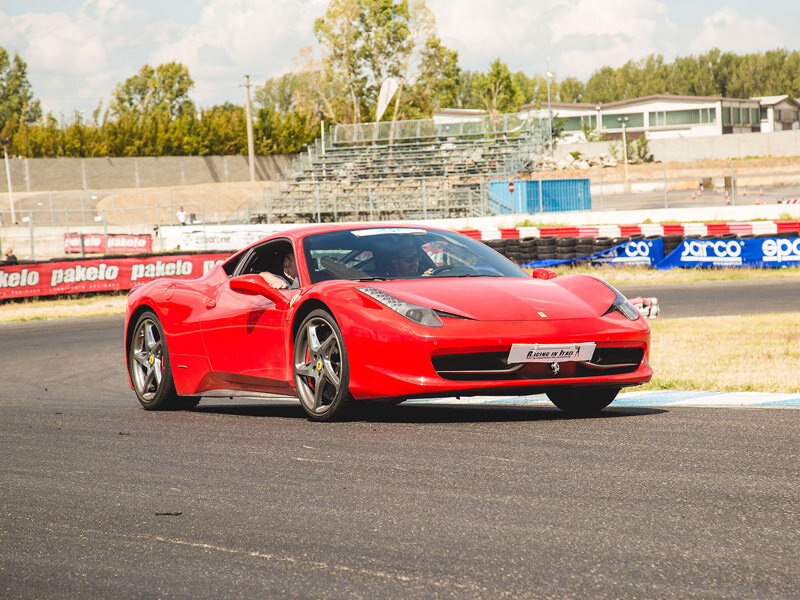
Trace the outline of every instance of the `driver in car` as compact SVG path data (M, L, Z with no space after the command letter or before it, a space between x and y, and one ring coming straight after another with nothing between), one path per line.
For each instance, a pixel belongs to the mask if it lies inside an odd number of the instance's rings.
M420 266L423 256L418 248L412 246L408 246L400 249L396 255L391 257L390 262L392 273L398 276L416 276L420 275L424 277L430 276L433 269L432 267L420 274Z
M283 272L280 276L267 271L261 272L260 274L274 289L295 289L299 288L299 279L297 275L297 268L294 253L289 251L284 257L282 265L283 267Z

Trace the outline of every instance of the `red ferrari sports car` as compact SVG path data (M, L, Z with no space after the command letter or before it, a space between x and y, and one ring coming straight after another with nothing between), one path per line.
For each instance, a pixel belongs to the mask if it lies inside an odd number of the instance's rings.
M131 290L127 307L125 341L130 383L145 409L193 408L201 397L270 394L296 396L311 419L330 420L355 400L377 400L397 403L410 398L545 393L559 409L577 412L598 411L610 404L622 387L646 383L653 374L648 362L650 327L623 295L605 282L583 274L558 277L551 271L535 270L532 276L481 242L448 230L403 225L317 225L277 233L243 250L197 280L159 279Z

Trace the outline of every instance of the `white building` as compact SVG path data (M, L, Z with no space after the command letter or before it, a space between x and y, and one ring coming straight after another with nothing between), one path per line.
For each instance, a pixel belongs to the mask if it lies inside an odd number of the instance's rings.
M653 95L597 105L587 104L551 103L550 108L555 129L562 131L562 141L572 141L585 140L584 131L593 130L612 138L620 137L622 132L622 120L625 119L626 131L632 138L644 135L649 139L654 139L720 135L724 134L769 131L800 127L800 103L786 96L768 98L775 104L765 106L759 98L745 99L665 95ZM521 111L529 111L538 118L548 119L548 110L545 104L528 104L521 107ZM765 121L768 128L770 122L775 123L775 129L765 128ZM771 113L773 121L768 121Z
M781 95L777 96L758 97L761 108L761 132L770 132L788 130L796 130L800 129L800 101L792 98L787 95Z

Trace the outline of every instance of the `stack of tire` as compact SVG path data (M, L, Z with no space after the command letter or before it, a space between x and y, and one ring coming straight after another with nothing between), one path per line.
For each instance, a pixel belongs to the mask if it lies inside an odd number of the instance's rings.
M524 263L531 262L539 260L538 253L538 237L527 237L520 240L520 250Z
M501 254L505 255L505 251L506 239L491 239L489 240L483 240L483 243Z
M712 234L701 236L697 239L705 240L720 239L735 239L738 237L736 233L726 233L724 234Z
M611 237L562 237L550 236L485 240L484 243L518 264L551 259L559 259L563 260L584 257L601 252L615 246L634 240L645 239L644 234L634 234L629 236ZM798 231L788 231L779 233L747 234L737 236L733 233L699 236L699 239L718 239L784 237L798 237ZM662 237L665 255L671 254L684 240L685 235L649 235L646 239L654 239Z
M592 254L602 252L614 246L614 238L605 236L593 238L593 245Z
M557 238L554 236L545 236L539 238L537 242L537 248L538 260L548 260L557 258L556 253L556 248Z
M577 240L575 249L576 257L579 258L585 257L595 253L595 239L598 238L590 237L578 237Z
M576 255L577 237L567 236L569 237L561 237L556 240L556 258L560 260L573 259Z
M510 238L505 240L505 255L513 262L517 264L522 264L526 262L523 258L519 238Z
M676 249L685 239L683 235L677 234L672 234L663 236L664 255L666 256Z

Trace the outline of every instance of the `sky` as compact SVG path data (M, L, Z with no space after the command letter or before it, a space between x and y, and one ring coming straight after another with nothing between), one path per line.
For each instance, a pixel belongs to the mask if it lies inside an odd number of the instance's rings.
M41 100L44 112L70 119L77 113L87 120L101 101L107 107L115 86L133 75L145 64L156 65L176 60L187 65L196 85L190 95L201 108L227 101L244 104L244 74L249 74L256 85L291 70L300 49L310 46L319 52L313 33L313 21L325 14L329 0L0 0L0 45L12 55L17 51L26 63L34 95ZM597 69L606 65L614 67L656 53L671 61L677 56L700 54L714 47L741 54L779 48L800 50L800 1L776 0L760 5L741 0L425 0L436 19L438 35L448 47L458 52L461 69L484 71L498 57L514 71L543 75L549 69L559 81L570 75L584 81Z

